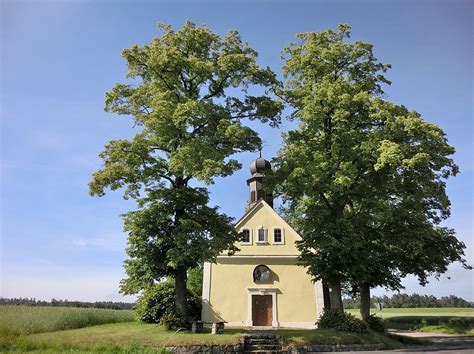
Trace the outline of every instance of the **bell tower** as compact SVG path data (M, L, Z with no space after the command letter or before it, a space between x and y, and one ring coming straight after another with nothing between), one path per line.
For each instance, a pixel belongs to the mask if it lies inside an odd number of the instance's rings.
M263 187L263 183L265 172L271 170L271 166L270 162L262 158L260 153L260 157L250 163L250 171L252 175L247 181L247 185L249 186L249 192L250 192L247 210L249 209L262 199L264 199L273 209L273 197L271 193L265 192Z

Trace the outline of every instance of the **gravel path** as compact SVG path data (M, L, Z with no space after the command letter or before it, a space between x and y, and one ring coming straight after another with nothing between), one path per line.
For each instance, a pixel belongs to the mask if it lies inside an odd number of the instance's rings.
M424 346L420 346L390 351L353 352L345 352L354 354L359 353L371 353L375 354L382 353L425 353L448 354L462 353L463 354L467 353L474 354L474 336L462 336L445 334L408 331L391 331L391 333L425 339L430 341L434 344Z

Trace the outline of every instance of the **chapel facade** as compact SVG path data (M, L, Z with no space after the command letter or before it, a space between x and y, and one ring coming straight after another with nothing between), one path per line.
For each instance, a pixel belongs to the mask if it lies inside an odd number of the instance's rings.
M250 166L251 177L247 181L250 193L246 211L234 227L244 238L235 245L241 250L230 256L224 253L218 256L216 263L204 263L202 320L206 322L224 321L227 326L309 328L316 328L315 323L322 312L324 306L322 282L313 282L305 267L298 264L299 252L294 242L302 238L273 208L272 195L265 192L263 187L265 172L271 168L270 163L260 157L252 162Z

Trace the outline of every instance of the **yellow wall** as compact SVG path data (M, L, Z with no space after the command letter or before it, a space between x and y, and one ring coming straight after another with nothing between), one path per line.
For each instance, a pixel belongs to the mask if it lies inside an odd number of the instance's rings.
M237 224L237 231L247 228L251 230L253 240L252 245L243 245L239 242L235 245L241 250L235 254L237 255L298 255L299 253L295 245L295 241L300 239L299 235L280 218L273 209L263 202L261 202L247 215ZM257 228L259 228L263 226L268 229L268 236L269 244L259 244L256 242L257 238ZM285 242L283 245L272 244L273 236L273 228L279 228L283 229Z
M316 303L315 288L305 268L296 265L294 259L270 259L266 258L238 259L229 256L228 259L219 259L217 264L211 264L210 305L208 321L223 320L227 322L242 322L242 326L248 319L248 288L278 288L277 295L278 322L316 322ZM259 264L266 264L272 272L273 283L259 284L253 283L253 269Z
M208 293L203 292L203 321L210 321L222 320L237 325L246 325L249 318L249 289L261 288L270 289L276 289L277 317L281 327L293 323L296 328L299 323L314 324L321 309L321 305L317 303L317 297L321 300L322 293L313 283L305 268L296 264L298 252L295 246L295 241L299 239L299 235L293 230L266 204L260 203L251 213L237 223L238 232L243 228L251 228L253 232L253 244L248 246L236 244L241 250L233 256L227 256L221 255L214 264L207 264L205 268L204 287L208 286ZM272 272L272 282L263 284L253 282L253 271L256 266L261 264L268 266ZM268 238L271 243L262 245L256 243L256 228L263 226L269 229ZM284 245L272 245L272 227L278 227L284 229ZM208 273L206 281L206 268Z

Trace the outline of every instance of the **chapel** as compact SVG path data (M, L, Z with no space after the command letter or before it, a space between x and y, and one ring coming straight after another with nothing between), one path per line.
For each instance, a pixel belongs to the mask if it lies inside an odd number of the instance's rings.
M305 267L298 264L299 252L294 242L302 238L273 208L273 196L269 193L265 193L264 186L265 172L271 169L271 163L260 156L250 164L251 177L246 181L249 188L249 199L245 213L236 223L235 228L242 236L242 240L235 245L241 250L230 256L224 253L218 256L215 263L204 263L202 303L202 320L206 322L226 322L226 326L276 328L280 327L297 328L316 328L315 324L324 307L322 282L313 282Z

